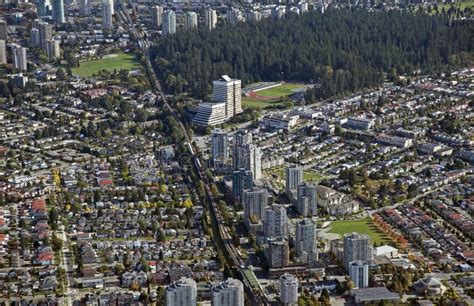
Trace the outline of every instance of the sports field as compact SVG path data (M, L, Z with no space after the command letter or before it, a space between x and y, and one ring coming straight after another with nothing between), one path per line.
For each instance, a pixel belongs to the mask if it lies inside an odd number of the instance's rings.
M129 70L135 69L139 67L139 65L136 61L134 54L128 53L120 53L118 54L112 54L102 57L104 58L88 61L80 62L80 67L72 69L72 74L82 76L89 77L103 70L112 71L116 70L118 71L122 69Z
M296 90L303 87L303 85L299 84L284 84L282 85L271 88L255 92L258 96L271 97L271 98L278 97L283 97L288 96L296 92L294 91Z
M248 96L242 96L242 104L244 107L255 108L259 108L263 109L265 108L288 107L292 105L288 97L298 91L298 89L303 89L305 85L299 84L283 84L275 87L254 92L250 92Z
M387 243L391 241L390 237L383 233L374 223L369 217L365 219L352 221L335 221L331 222L329 226L330 228L329 233L335 233L341 235L341 238L345 234L355 232L362 234L369 234L372 244L375 243L379 245Z

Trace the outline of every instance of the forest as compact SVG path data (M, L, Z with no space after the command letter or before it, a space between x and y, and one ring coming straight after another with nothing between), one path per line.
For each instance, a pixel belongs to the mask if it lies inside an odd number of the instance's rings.
M472 58L473 21L454 21L441 15L431 16L422 12L391 11L369 12L358 9L330 9L323 14L318 11L312 11L301 15L291 14L280 19L266 19L259 22L242 22L235 25L224 25L209 31L203 27L190 31L180 31L175 35L160 38L151 51L153 65L161 82L169 93L176 94L186 92L196 98L206 98L212 90L212 81L225 73L241 80L246 84L258 81L297 81L315 83L314 89L307 94L310 100L326 99L337 94L354 92L360 89L380 85L386 77L394 78L400 75L411 75L417 71L432 73L468 63Z

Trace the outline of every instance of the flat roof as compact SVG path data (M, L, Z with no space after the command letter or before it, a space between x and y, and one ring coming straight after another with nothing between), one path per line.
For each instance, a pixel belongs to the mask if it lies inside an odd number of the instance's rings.
M353 289L350 291L352 296L354 297L357 302L371 301L388 300L399 300L400 298L399 294L390 291L385 287L375 287L371 288L367 288Z

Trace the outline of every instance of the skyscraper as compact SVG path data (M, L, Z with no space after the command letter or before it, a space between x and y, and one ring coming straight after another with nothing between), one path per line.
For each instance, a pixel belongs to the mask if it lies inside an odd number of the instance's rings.
M212 294L211 303L212 306L244 306L244 298L243 285L241 281L233 278L228 278L228 279L212 287L211 294Z
M235 115L241 113L243 110L241 106L241 80L232 79L226 75L222 75L221 79L213 81L213 89L212 100L215 102L222 102L226 103L226 114L227 118L231 118Z
M91 0L80 0L79 3L79 12L81 16L89 16L91 13Z
M169 285L166 289L166 306L196 305L197 293L197 287L196 283L193 279L189 278L182 277L180 280L176 281Z
M296 190L297 186L303 183L303 170L301 167L294 165L290 166L288 166L285 170L285 189L287 193L292 190Z
M360 234L355 232L351 234L344 234L344 264L347 270L349 267L349 263L355 261L360 260L370 262L372 261L372 249L370 245L370 237L366 234Z
M273 204L265 210L264 225L264 230L265 238L269 239L274 238L286 239L288 236L288 220L286 208L282 205L277 204Z
M286 305L297 303L298 299L298 280L295 276L291 274L286 273L282 275L281 275L279 280L280 282L280 302Z
M41 22L38 24L39 28L39 44L41 48L45 51L46 51L47 47L47 41L52 39L52 26L49 24L45 22Z
M158 29L158 27L162 25L163 21L163 7L157 5L152 7L152 22L154 26Z
M7 22L4 20L0 20L0 40L8 41L7 26Z
M289 265L289 250L288 241L283 239L284 240L273 240L269 241L269 245L267 251L267 259L268 263L271 268L281 268L285 267Z
M309 217L317 215L317 189L315 184L304 183L297 186L297 204L296 206L298 213L304 217Z
M232 186L233 194L237 199L240 203L242 198L244 190L253 188L253 178L252 174L249 170L241 169L242 170L237 170L233 172L232 179Z
M197 14L194 12L187 12L186 15L186 29L189 30L196 28L198 24Z
M369 283L368 279L369 271L369 267L367 261L357 260L349 263L349 275L351 279L354 283L356 288L363 288L368 287Z
M261 179L261 163L262 153L260 148L253 144L249 144L247 148L247 164L248 169L252 172L253 176L253 180L256 181Z
M316 225L314 221L310 219L303 219L296 224L296 228L295 247L297 257L301 259L303 262L308 263L314 262L318 260L318 255L316 241Z
M52 0L53 20L55 24L61 24L65 23L64 3L64 0Z
M212 162L214 167L219 167L225 164L229 157L228 146L228 136L226 131L221 129L216 129L212 132L211 145L211 154Z
M38 0L37 5L37 13L38 17L42 17L47 15L47 9L46 0Z
M0 40L0 65L8 63L7 62L6 43L6 41L4 40Z
M102 2L102 14L103 28L106 30L111 30L113 27L113 1L106 0Z
M264 212L267 206L268 200L268 195L266 189L258 188L253 188L248 190L244 190L242 198L243 210L244 208L243 217L244 221L249 221L247 220L256 218L256 221L263 220L264 216Z
M241 129L237 131L234 136L233 147L233 156L234 170L244 169L246 168L245 151L245 146L252 143L252 134L250 131Z
M17 46L13 48L14 66L18 70L22 71L26 71L27 69L27 50L25 47Z
M40 37L39 30L36 28L32 28L30 32L30 43L34 46L39 46L40 44Z
M217 12L214 10L209 8L205 10L205 24L207 29L211 30L216 27L217 21Z
M165 11L163 19L163 32L162 30L163 35L168 35L175 34L176 32L176 16L175 12L171 10L166 10L168 11Z
M49 59L55 59L60 57L60 41L53 39L49 40L48 39L47 44L46 53Z

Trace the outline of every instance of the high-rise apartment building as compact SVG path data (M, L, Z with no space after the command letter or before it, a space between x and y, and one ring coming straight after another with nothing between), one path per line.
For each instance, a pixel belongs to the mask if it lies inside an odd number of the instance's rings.
M37 5L37 13L38 17L42 17L47 15L47 9L46 0L38 0Z
M165 11L163 19L163 29L162 31L163 35L168 35L175 34L176 32L176 16L175 12L171 10L166 10L168 11Z
M7 64L7 56L6 45L6 41L4 40L0 40L0 65L5 64Z
M314 262L318 260L318 254L316 242L316 224L313 220L309 219L303 219L296 224L296 228L295 247L297 257L301 259L305 263L309 263Z
M217 21L217 12L214 10L209 8L205 10L205 24L207 29L211 30L216 27Z
M347 270L351 262L359 260L366 261L370 263L372 260L372 249L370 245L370 237L366 234L360 234L355 232L351 234L344 234L344 264Z
M268 198L267 190L262 188L251 188L253 189L244 190L242 198L242 203L244 211L243 216L244 221L258 221L263 220L264 216L265 209L267 208Z
M157 5L152 7L152 22L156 29L157 27L157 29L162 25L163 21L163 13L164 11L162 6L159 6Z
M240 280L229 278L228 279L212 287L211 292L211 306L244 306L244 290L242 282Z
M353 281L356 288L365 288L369 286L369 266L367 262L365 261L360 260L356 260L349 263L349 275L352 281Z
M232 189L234 197L235 197L240 203L242 198L244 190L253 188L253 176L251 172L249 170L241 169L242 170L237 170L233 171L232 178Z
M215 102L224 102L226 105L226 114L227 118L231 118L235 115L243 112L241 104L241 80L232 79L226 75L222 75L221 79L213 81L213 89L212 100Z
M65 23L65 17L64 4L64 0L52 0L53 20L55 24L61 24Z
M293 165L291 166L286 167L285 172L285 190L287 193L292 190L296 190L298 185L302 184L304 179L303 174L303 170L300 166Z
M212 133L211 140L211 154L212 162L214 167L219 168L226 164L227 160L229 159L228 144L228 135L226 131L222 129L215 129Z
M53 40L48 40L47 43L46 53L49 59L55 59L60 57L60 42L59 40L51 39Z
M284 239L288 238L289 229L288 228L288 221L287 212L286 208L282 205L277 204L273 204L265 210L264 225L264 232L265 238L270 239L277 238Z
M247 145L251 144L253 139L251 131L241 129L237 131L234 135L233 144L233 166L234 170L245 169L246 167L246 160L245 155L246 157L245 149Z
M46 53L47 45L47 41L52 39L52 26L49 24L45 22L41 22L38 24L39 30L39 44L42 50L44 50Z
M309 217L317 215L317 189L316 185L308 183L304 183L297 186L297 201L296 206L298 213L304 217Z
M80 0L79 3L79 12L81 16L89 16L91 13L91 9L92 5L91 0Z
M7 22L5 20L0 20L0 40L8 41L8 34L7 27L8 29Z
M15 46L13 50L14 67L19 70L22 71L26 71L27 69L27 48L19 46Z
M274 268L281 268L285 267L289 265L289 248L287 240L283 239L284 240L269 240L268 247L266 255L269 267Z
M192 305L196 305L197 301L197 287L196 283L193 279L189 278L182 277L181 279L170 284L166 289L166 306L175 306Z
M186 28L187 30L191 30L195 28L197 28L198 24L198 18L196 13L194 12L187 12L186 15Z
M39 46L40 44L40 37L38 28L35 28L33 27L30 32L30 43L34 46Z
M114 10L113 5L113 1L107 0L106 0L102 2L102 16L103 28L106 30L111 30L113 27L113 14Z
M298 299L298 287L299 285L297 277L291 274L286 273L282 275L281 275L279 280L280 282L280 302L285 305L289 305L297 303Z

